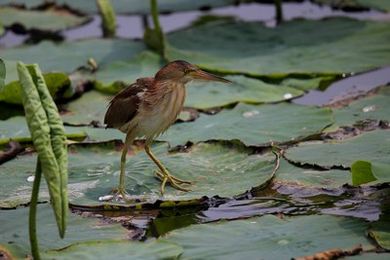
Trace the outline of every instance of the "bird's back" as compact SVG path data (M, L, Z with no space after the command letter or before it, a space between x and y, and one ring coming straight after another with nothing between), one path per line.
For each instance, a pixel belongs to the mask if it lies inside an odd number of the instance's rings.
M146 92L153 84L153 78L140 78L134 83L129 86L120 92L110 101L108 109L105 115L104 122L107 127L120 129L123 125L127 124L137 115L139 107L142 101L145 90Z

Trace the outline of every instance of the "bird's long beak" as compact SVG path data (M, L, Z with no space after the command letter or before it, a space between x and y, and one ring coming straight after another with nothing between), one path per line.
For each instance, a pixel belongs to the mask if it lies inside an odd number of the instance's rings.
M228 80L210 73L206 72L202 70L199 69L191 73L191 76L195 79L197 79L209 81L214 81L226 83L230 83L232 82Z

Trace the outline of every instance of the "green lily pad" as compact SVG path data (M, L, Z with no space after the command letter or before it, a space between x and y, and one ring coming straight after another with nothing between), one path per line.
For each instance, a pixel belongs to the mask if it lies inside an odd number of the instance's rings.
M287 183L302 186L309 188L319 188L327 190L334 188L338 188L346 184L351 182L351 177L349 171L343 170L323 170L307 169L295 166L282 159L280 163L280 167L276 173L275 182Z
M311 90L315 89L324 90L333 82L339 78L336 76L321 76L319 77L312 78L308 79L292 78L287 78L282 81L281 84L282 85L294 88L305 91Z
M78 26L87 22L91 19L74 14L67 10L59 8L51 7L44 10L27 10L19 8L13 7L0 7L0 20L5 27L10 27L14 25L22 26L26 30L38 30L54 32L66 29L71 27Z
M69 124L79 125L80 124L88 124L93 121L103 123L104 116L108 106L111 96L106 95L95 91L90 91L85 93L79 98L73 101L66 104L61 107L67 112L62 113L62 117L63 121Z
M238 140L248 146L265 146L273 142L277 143L294 142L319 133L327 126L332 123L332 112L328 109L297 105L286 103L282 103L274 105L258 105L238 104L234 109L228 110L224 110L215 115L201 115L196 121L172 125L165 134L157 139L167 141L173 146L183 145L189 141L195 143L210 140Z
M89 39L85 40L69 42L65 42L58 44L46 41L41 42L36 45L27 45L13 48L9 48L2 50L2 58L5 60L19 60L25 63L38 63L43 72L52 72L57 71L69 73L81 66L86 66L88 59L93 58L99 66L118 60L124 60L132 58L145 49L144 43L121 39ZM9 78L8 81L13 81L15 78Z
M42 256L48 259L98 259L135 259L151 260L160 259L178 259L183 252L183 249L175 244L158 240L154 240L152 241L141 242L125 241L102 241L84 242L73 244L70 246L60 250L52 250L44 253Z
M59 239L53 214L49 204L38 205L37 216L37 230L40 248L41 250L56 249L62 248L70 245L76 242L87 241L102 241L106 240L110 241L114 239L119 240L123 240L127 239L127 230L119 224L108 224L92 218L85 218L69 213L67 233L64 239ZM16 251L25 255L29 254L30 250L28 235L28 207L20 209L1 211L0 218L2 224L0 227L0 246L12 251Z
M336 248L349 249L357 245L362 244L364 248L374 248L365 236L365 230L367 225L364 221L350 218L327 216L310 216L292 217L281 219L275 216L269 215L264 215L266 216L228 222L224 221L208 224L196 225L172 231L161 240L175 243L183 247L184 251L183 258L200 259L258 259L260 255L262 259L290 259L297 257L310 255L327 250Z
M318 165L325 168L330 168L334 166L351 168L352 178L353 185L358 185L374 181L378 183L390 182L389 168L390 170L390 131L386 130L379 130L362 134L358 136L339 141L335 141L315 143L303 143L296 147L291 148L287 150L285 156L290 160L302 164Z
M72 140L83 141L86 137L88 141L100 141L121 140L125 137L119 130L113 129L96 128L88 126L79 126L75 127L71 126L65 126L66 135L68 139ZM31 138L30 133L27 126L25 118L21 116L16 116L5 120L0 120L1 127L0 128L0 146L7 144L11 140L17 141L21 143L31 143Z
M244 73L256 76L266 75L271 77L282 78L290 74L321 75L331 76L337 74L363 71L389 64L390 56L390 46L389 42L390 30L390 23L384 22L359 21L345 18L332 18L320 21L308 20L297 20L284 23L276 28L268 28L258 23L237 22L211 23L168 34L167 39L170 45L166 52L169 59L183 59L214 71L229 73Z
M390 220L388 219L386 220L382 220L377 222L373 224L369 231L369 234L379 245L380 246L386 250L390 250L390 227L389 229Z
M295 88L266 83L260 80L253 79L242 76L228 76L224 78L231 80L233 84L225 84L209 82L205 83L195 83L191 84L187 87L188 92L185 106L200 109L205 109L230 105L240 102L247 103L269 103L281 101L293 98L302 95L304 92Z
M136 57L128 61L118 61L102 66L96 73L95 84L95 88L103 92L111 94L115 94L126 86L135 82L138 78L147 77L153 77L158 70L164 65L162 61L160 56L152 52L144 51Z
M152 148L156 155L176 177L192 181L191 192L178 191L167 185L164 197L160 197L160 181L155 177L154 172L157 168L144 152L137 152L134 156L128 155L127 166L126 189L129 194L144 199L148 202L153 202L157 199L162 199L168 201L181 201L196 200L205 196L212 197L218 195L222 197L231 197L243 193L251 188L268 182L271 177L275 159L269 155L248 155L249 150L237 147L227 147L220 144L200 144L192 147L189 152L168 153L168 144L157 144ZM119 179L119 168L121 151L111 143L84 146L70 146L69 151L69 198L72 203L78 205L100 205L98 198L111 193L112 189L117 187ZM25 155L0 166L0 182L2 186L0 194L0 205L7 207L28 200L32 184L27 182L27 177L31 175L35 165L35 155ZM42 188L40 195L41 200L47 199L46 188Z
M334 109L334 114L336 125L343 126L350 126L354 124L358 121L369 119L378 120L383 120L390 121L390 86L385 86L380 88L378 92L374 95L369 96L355 101L351 103L347 106L339 109Z
M20 83L17 78L16 71L16 62L10 61L6 61L5 65L7 72L5 80L5 86L2 88L0 88L0 101L10 104L15 104L20 105L22 104ZM66 74L57 72L52 72L44 74L44 78L50 92L50 93L55 99L58 98L57 94L61 93L61 98L71 87L71 83L69 78Z
M390 131L386 130L378 130L361 134L357 136L342 140L333 140L326 142L314 142L300 143L297 147L293 147L286 150L285 155L287 159L298 163L314 165L318 165L325 168L330 168L334 166L350 167L356 160L365 160L373 162L386 163L390 163Z

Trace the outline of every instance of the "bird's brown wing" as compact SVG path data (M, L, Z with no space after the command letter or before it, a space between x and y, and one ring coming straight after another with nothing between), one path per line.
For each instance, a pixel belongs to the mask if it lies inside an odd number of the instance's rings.
M106 127L115 128L119 128L130 121L136 116L140 103L142 100L142 93L146 91L153 83L153 78L141 78L117 94L110 102L104 120Z

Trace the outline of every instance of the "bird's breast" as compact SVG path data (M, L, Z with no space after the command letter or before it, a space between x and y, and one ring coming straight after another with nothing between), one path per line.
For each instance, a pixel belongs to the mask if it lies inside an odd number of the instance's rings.
M151 139L156 136L162 133L168 129L170 125L174 123L178 115L181 111L183 107L185 99L186 94L185 85L177 83L177 84L168 86L164 89L156 92L145 93L145 101L141 106L140 115L143 119L139 121L138 126L140 131L140 135L144 135L147 139Z

